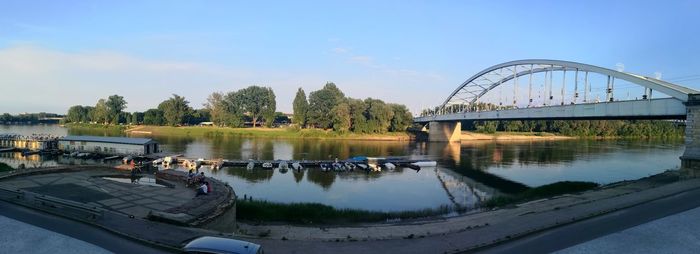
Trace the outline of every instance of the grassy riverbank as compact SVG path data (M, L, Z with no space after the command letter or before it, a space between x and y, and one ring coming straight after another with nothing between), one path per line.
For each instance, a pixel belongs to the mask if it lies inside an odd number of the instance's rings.
M0 162L0 172L7 171L15 170L13 168L8 165L4 163Z
M562 181L529 189L517 194L505 196L500 196L494 197L486 201L482 205L489 208L498 207L519 203L540 199L547 198L570 193L575 193L590 190L598 187L600 184L589 182L567 181Z
M263 201L237 200L236 209L237 218L241 220L255 222L280 222L309 225L318 224L343 224L373 222L381 222L399 219L403 220L429 217L443 215L455 211L455 209L445 206L433 209L426 209L414 211L388 212L360 210L358 209L338 209L326 205L315 203L297 203L287 204Z
M209 137L226 136L254 137L271 138L300 139L298 138L337 139L364 140L410 140L409 133L402 132L379 134L365 134L341 133L317 129L272 128L239 128L217 127L190 126L184 127L158 126L136 126L125 131L134 134L148 134L156 136L205 136Z

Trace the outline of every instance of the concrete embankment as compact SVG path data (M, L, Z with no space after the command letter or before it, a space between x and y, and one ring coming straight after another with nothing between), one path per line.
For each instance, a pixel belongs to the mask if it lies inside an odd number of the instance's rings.
M214 190L210 195L195 197L195 189L185 187L183 173L172 171L158 172L156 181L150 183L147 177L140 178L141 183L130 183L129 175L122 171L107 167L91 166L72 166L7 172L0 175L0 199L24 206L52 213L91 224L125 236L170 249L179 249L184 242L198 236L209 235L230 235L191 227L214 222L235 224L235 220L216 220L228 210L235 207L235 194L229 186L215 179L208 179ZM155 222L164 221L169 223Z
M350 227L299 227L284 225L256 226L240 223L241 232L254 236L266 235L255 241L264 244L268 253L323 253L331 250L335 253L382 253L388 250L398 253L452 253L473 250L551 228L634 206L687 191L700 188L700 179L684 179L679 171L668 172L636 181L625 182L604 186L596 190L535 201L499 209L478 212L440 220L376 225L362 225Z

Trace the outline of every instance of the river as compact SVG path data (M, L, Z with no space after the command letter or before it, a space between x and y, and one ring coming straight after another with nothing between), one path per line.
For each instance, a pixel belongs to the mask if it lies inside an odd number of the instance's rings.
M247 138L225 136L215 137L153 136L166 152L200 158L286 160L347 158L358 155L375 156L406 156L416 159L429 159L438 161L438 167L416 170L405 168L377 173L351 172L338 173L322 172L318 169L306 169L298 173L258 169L251 171L241 168L225 168L213 171L203 166L205 173L232 185L238 195L278 202L316 202L336 207L386 211L414 210L456 205L470 207L493 196L505 193L516 193L528 187L534 187L559 181L589 181L603 184L636 179L679 167L684 147L681 141L639 140L604 140L516 141L505 142L483 141L456 143L377 141ZM124 135L107 131L74 131L55 125L0 125L0 133L18 133L22 134L45 133L61 136L68 135ZM24 157L17 153L3 153L0 161L13 166L23 163L29 167L76 163L86 163L60 157L46 157L35 155Z

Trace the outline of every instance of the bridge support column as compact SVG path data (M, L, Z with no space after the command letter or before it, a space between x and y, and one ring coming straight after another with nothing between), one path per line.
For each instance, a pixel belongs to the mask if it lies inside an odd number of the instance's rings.
M700 95L689 95L689 99L686 105L687 111L685 133L685 150L682 156L680 157L681 161L681 169L687 169L700 170Z
M429 122L429 141L434 142L459 142L461 139L461 122Z

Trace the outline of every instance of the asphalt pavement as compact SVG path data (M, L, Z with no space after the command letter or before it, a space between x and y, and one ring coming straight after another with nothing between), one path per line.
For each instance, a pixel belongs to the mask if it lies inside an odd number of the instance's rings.
M633 253L696 253L700 246L700 219L700 190L696 189L649 202L626 209L534 234L486 249L478 250L482 253L548 253L561 251L561 253L618 253L622 252Z
M0 241L2 245L0 253L45 253L49 254L76 253L169 253L170 252L129 239L94 226L27 208L5 202L0 200Z

